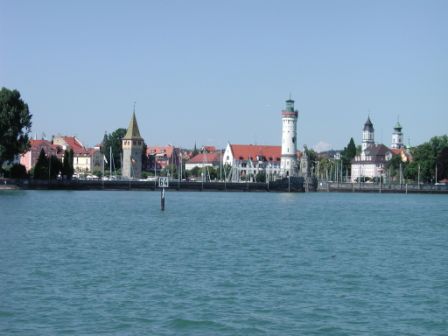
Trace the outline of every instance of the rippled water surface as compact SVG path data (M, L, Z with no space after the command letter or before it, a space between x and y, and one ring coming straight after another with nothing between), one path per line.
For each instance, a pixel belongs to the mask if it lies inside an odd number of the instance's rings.
M305 194L269 193L167 193L167 211L159 211L160 194L153 192L112 192L2 191L0 198L0 335L94 335L98 334L133 335L448 335L448 196L314 193Z

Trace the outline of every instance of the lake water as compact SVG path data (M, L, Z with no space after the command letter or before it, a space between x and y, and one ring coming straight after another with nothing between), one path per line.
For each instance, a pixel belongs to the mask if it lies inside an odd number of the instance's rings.
M448 195L416 195L311 193L305 194L271 193L245 193L167 192L166 212L160 212L160 194L156 192L1 191L0 199L0 335L7 335L391 335L448 335Z

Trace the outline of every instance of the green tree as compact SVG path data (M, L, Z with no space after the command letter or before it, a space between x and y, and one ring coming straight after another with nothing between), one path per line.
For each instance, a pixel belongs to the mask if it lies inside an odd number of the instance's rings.
M33 170L33 175L34 179L48 179L49 177L49 161L44 151L42 147L37 162Z
M304 147L304 151L308 158L309 167L310 172L312 172L315 170L315 166L317 161L318 156L316 152L312 149L308 149L308 148L305 144Z
M103 140L101 147L101 151L106 157L109 163L105 163L105 168L106 170L110 169L110 165L113 164L113 169L116 170L121 167L122 142L122 140L126 134L127 130L124 128L119 128L110 134L105 134ZM110 148L112 148L112 163L110 157Z
M72 177L74 173L74 164L73 166L74 153L72 149L68 150L64 150L64 158L61 171L61 175L65 178L69 180L71 180Z
M193 169L189 170L189 176L198 177L200 177L201 176L202 168L200 168L197 166L196 165Z
M177 178L178 171L177 166L173 164L168 164L163 170L162 168L161 174L165 176L169 176L168 175L173 178Z
M326 157L322 157L319 161L319 171L316 173L320 175L317 177L326 180L330 180L331 178L331 171L333 163L330 159Z
M352 137L350 140L348 144L343 150L341 153L341 158L343 166L344 171L346 171L350 176L351 174L351 162L354 158L356 156L357 150L355 143Z
M53 179L57 178L62 169L62 163L60 159L53 155L51 155L49 161L50 168L49 170L50 178Z
M386 163L385 167L390 179L393 180L397 180L398 177L399 179L400 169L400 165L402 168L404 173L406 167L405 167L403 161L402 163L401 155L393 155L391 159Z
M435 182L435 177L436 163L438 163L438 159L444 148L448 146L448 138L447 134L442 136L438 136L432 137L429 141L422 144L413 148L412 148L411 152L414 162L411 167L412 167L414 172L418 170L418 166L420 169L420 181L425 182Z
M437 157L437 170L438 174L437 179L438 181L444 179L448 178L448 147L444 147L440 152L438 156Z
M210 179L211 180L216 180L218 178L219 170L213 167L206 167L204 170L209 173L207 175Z
M230 164L226 163L225 165L224 163L223 170L223 178L226 179L228 178L231 172L232 168Z
M28 135L31 129L32 122L31 121L32 116L29 112L28 106L21 98L20 93L16 90L10 90L6 88L2 88L0 92L0 168L2 167L4 162L12 161L16 155L23 153L29 148L29 140Z
M255 177L256 182L266 182L266 175L264 171L261 171L257 173Z
M8 172L8 177L20 179L24 179L28 177L28 175L25 166L24 166L20 164L14 164L10 169Z

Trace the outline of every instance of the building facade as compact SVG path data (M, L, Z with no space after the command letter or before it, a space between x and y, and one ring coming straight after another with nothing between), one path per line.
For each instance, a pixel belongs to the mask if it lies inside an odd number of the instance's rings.
M288 99L286 102L285 110L282 111L282 134L281 157L280 168L282 176L298 176L297 151L297 127L298 111L294 109L294 100Z
M220 151L216 151L212 152L204 151L203 152L196 155L190 159L185 163L185 170L191 170L195 168L195 167L202 168L209 167L218 168L221 164L222 152Z
M147 163L146 170L153 172L158 172L166 168L171 165L178 166L181 160L185 160L182 150L180 148L170 145L165 146L147 146L146 151Z
M42 149L48 157L53 155L61 159L63 158L63 152L64 152L62 147L54 144L47 140L30 140L30 147L28 151L20 155L19 161L26 169L28 173L36 164L41 151Z
M73 136L58 136L53 136L53 144L61 147L63 151L68 150L73 150L73 166L75 173L79 174L86 173L92 173L96 171L102 171L103 165L103 156L101 152L99 147L87 148L82 143L77 137Z
M281 146L251 145L228 144L223 155L223 166L227 165L231 167L230 174L226 176L227 180L235 182L244 181L253 181L256 175L260 172L264 172L266 175L268 180L273 180L280 176L281 150Z
M142 165L143 139L140 134L135 114L134 110L125 136L122 140L122 151L123 155L122 166L122 177L127 178L141 178Z
M364 125L362 135L362 139L361 154L356 156L352 161L351 166L351 182L369 181L373 181L380 178L385 178L386 172L385 170L386 162L390 160L393 154L389 148L382 144L378 145L375 144L373 123L371 121L369 116Z

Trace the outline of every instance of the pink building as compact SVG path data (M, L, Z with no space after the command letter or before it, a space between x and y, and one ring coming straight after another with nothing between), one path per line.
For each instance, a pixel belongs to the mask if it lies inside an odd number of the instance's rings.
M24 153L25 154L20 155L20 163L25 167L27 171L30 171L36 164L41 151L43 149L46 155L49 156L53 155L59 157L57 158L62 159L63 155L63 151L62 147L54 144L47 140L30 140L30 144L31 146L28 152Z

